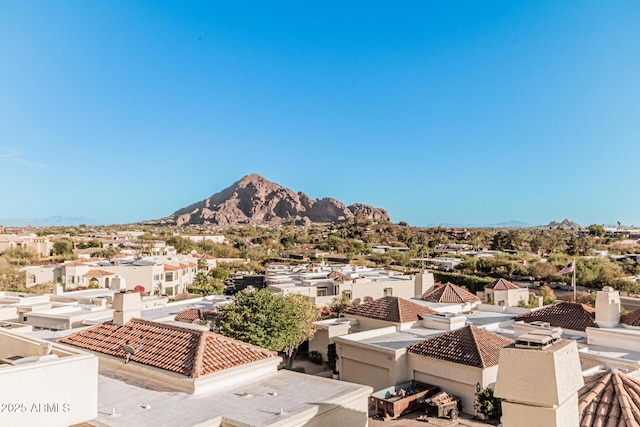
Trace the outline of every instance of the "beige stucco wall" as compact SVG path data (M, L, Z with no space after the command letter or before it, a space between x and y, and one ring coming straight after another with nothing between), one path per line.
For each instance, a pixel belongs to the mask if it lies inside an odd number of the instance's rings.
M524 405L513 402L505 401L502 402L502 416L501 420L504 427L538 427L542 426L549 427L556 427L579 426L578 397L577 393L573 393L561 406L554 408Z
M501 349L500 358L500 369L495 388L495 395L515 403L551 407L562 405L564 401L568 399L584 385L576 341L560 340L546 350L522 349L511 346ZM527 369L522 369L525 362Z
M333 338L339 336L345 335L351 332L352 325L349 321L341 324L324 325L319 327L313 337L309 342L309 351L318 351L322 356L325 362L327 359L328 345L334 342Z
M409 369L414 379L423 382L439 386L444 391L453 395L460 397L462 401L462 411L469 414L475 414L474 404L477 384L480 384L480 388L493 387L497 376L498 366L491 367L483 369L422 356L409 353Z
M377 390L409 380L406 348L395 350L373 346L361 345L357 343L351 343L338 337L335 338L338 357L338 368L341 380L367 385Z
M491 297L492 304L496 305L513 306L517 306L520 301L528 302L529 294L528 288L513 289L503 290L495 290L489 288L485 289L486 293L486 298L488 301Z
M384 290L387 288L392 288L392 296L395 296L408 299L415 296L415 289L414 282L415 278L412 276L406 276L406 279L401 279L378 281L368 281L365 279L358 279L354 282L341 282L337 294L341 294L345 291L351 291L351 299L359 299L363 301L365 297L369 296L375 299L381 298L385 296Z
M372 330L383 328L400 325L399 323L388 322L383 320L367 318L367 317L356 316L345 313L343 316L348 319L358 320L358 325L355 326L353 332L367 331Z

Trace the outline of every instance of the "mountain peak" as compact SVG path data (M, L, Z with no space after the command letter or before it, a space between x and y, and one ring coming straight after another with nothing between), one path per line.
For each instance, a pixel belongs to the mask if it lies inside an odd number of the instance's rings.
M546 226L548 227L565 228L570 229L574 229L578 230L583 228L581 225L566 218L561 222L553 221L552 221Z
M244 177L230 186L206 199L174 212L171 216L172 222L179 226L193 224L212 224L224 226L246 224L280 224L309 225L313 222L335 222L344 221L358 214L376 220L390 220L385 210L362 204L355 204L347 207L341 202L332 198L312 199L302 192L297 193L254 173Z

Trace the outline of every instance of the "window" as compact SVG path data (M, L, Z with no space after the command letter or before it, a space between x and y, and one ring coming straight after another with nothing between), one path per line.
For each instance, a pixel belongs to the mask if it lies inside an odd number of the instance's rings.
M352 295L351 290L346 290L342 292L343 296L349 299L353 298L352 297Z
M327 296L327 289L325 288L318 288L317 291L317 295L318 297Z
M391 296L393 296L393 289L391 288L385 288L383 293L384 297Z
M173 272L169 272L165 273L165 281L170 282L174 280Z
M172 287L169 287L165 288L165 294L168 296L172 296L173 294L173 289Z
M153 276L153 280L158 281L156 280L160 280L160 275L157 274Z

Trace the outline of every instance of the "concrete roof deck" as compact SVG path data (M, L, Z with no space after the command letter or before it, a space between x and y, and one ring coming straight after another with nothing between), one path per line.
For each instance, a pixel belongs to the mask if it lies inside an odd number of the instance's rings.
M208 389L192 394L169 391L153 390L147 385L136 380L136 384L131 383L128 378L117 371L104 369L99 376L99 397L97 422L107 426L119 427L138 426L172 426L217 425L216 420L225 419L244 426L266 426L300 418L300 425L304 424L304 415L310 418L315 414L330 410L344 401L346 396L362 394L367 395L372 391L370 387L282 370L266 377L258 378L244 385L224 390L215 390L215 383ZM114 409L116 416L111 415Z
M442 330L428 329L419 327L406 329L401 331L392 331L391 327L381 329L379 334L372 333L372 331L367 331L346 335L339 338L368 345L376 346L392 350L396 350L404 348L410 345L441 334L447 331Z
M475 310L470 313L464 315L467 317L467 323L471 324L475 326L492 330L504 327L510 327L513 323L513 319L517 316L514 314L510 314Z

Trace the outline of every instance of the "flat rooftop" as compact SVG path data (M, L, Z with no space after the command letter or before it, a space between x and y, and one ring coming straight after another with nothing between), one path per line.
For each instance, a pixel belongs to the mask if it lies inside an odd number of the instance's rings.
M340 336L340 338L351 341L393 350L405 348L410 345L441 334L447 331L417 327L399 331L384 333L376 335L370 331L366 331L358 333Z
M128 377L114 369L101 369L98 385L98 418L89 423L104 426L123 427L136 426L140 427L209 425L214 426L222 419L231 421L233 425L254 426L265 426L300 419L300 424L304 424L303 418L306 414L310 418L314 415L330 410L344 401L348 395L368 395L373 390L366 386L283 370L240 386L221 391L215 390L215 383L209 389L193 394L170 391L155 390L136 377L135 384ZM363 414L364 420L368 414Z

